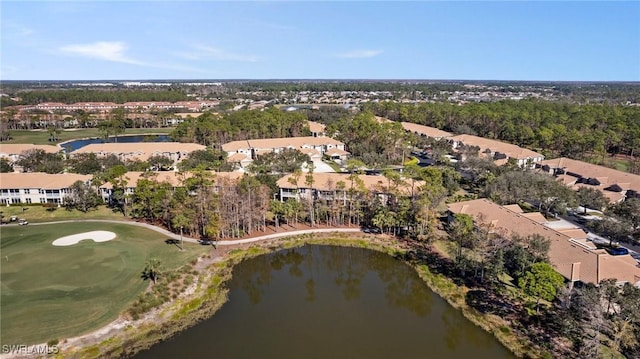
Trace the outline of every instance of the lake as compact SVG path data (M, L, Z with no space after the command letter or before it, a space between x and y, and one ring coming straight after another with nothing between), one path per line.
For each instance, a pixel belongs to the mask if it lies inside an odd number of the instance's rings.
M125 135L121 136L116 137L110 136L107 142L102 138L94 138L74 140L68 141L59 145L68 152L74 151L85 146L89 144L96 144L108 142L111 143L117 142L118 143L127 143L150 142L167 142L171 141L168 135Z
M245 261L236 266L230 284L229 301L212 317L164 342L136 355L137 359L190 358L333 358L366 359L385 358L468 358L479 359L515 358L493 336L474 325L428 288L411 267L383 253L362 249L327 246L308 245L303 247L268 254Z

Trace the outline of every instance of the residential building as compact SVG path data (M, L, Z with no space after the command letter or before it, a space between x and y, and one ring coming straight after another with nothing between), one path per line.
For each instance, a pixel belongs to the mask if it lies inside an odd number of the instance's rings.
M328 137L318 137L307 136L303 137L295 137L264 139L233 141L222 145L222 150L228 153L228 161L239 163L244 167L261 154L273 152L278 153L285 149L297 149L304 153L311 152L313 160L313 156L320 158L326 154L331 156L340 160L346 160L349 153L345 150L345 145L341 142ZM334 152L326 153L331 150L340 150ZM309 150L316 150L317 154L314 152Z
M537 169L545 173L553 175L560 181L566 185L576 190L582 187L593 188L599 190L613 203L622 201L627 198L640 198L640 175L637 175L577 160L562 157L557 159L545 160L535 165Z
M125 195L133 195L137 186L138 181L143 178L152 179L160 183L169 183L174 189L182 186L184 180L192 176L192 172L177 172L171 171L149 172L140 172L133 171L125 173L123 177L126 182ZM213 176L214 188L218 188L224 185L228 181L232 182L240 179L245 174L238 172L211 172ZM110 199L113 193L113 187L112 183L108 182L99 186L99 193L105 202L109 202Z
M326 130L326 126L324 124L312 121L308 121L308 125L312 136L315 137L323 137L326 135L325 130Z
M68 188L78 180L88 184L92 177L91 175L84 175L67 173L63 174L52 174L33 172L31 173L0 173L0 204L5 205L15 204L50 203L60 204L64 202L64 197L70 193Z
M80 148L70 153L71 157L84 153L94 153L99 157L105 157L113 154L123 161L145 161L154 156L163 156L172 160L176 164L185 158L192 152L199 150L204 150L206 146L194 143L164 142L150 142L146 143L110 143L90 144Z
M313 182L311 186L307 183L308 181L306 175L301 175L295 181L295 175L291 174L285 176L278 180L276 183L279 188L279 197L282 202L291 199L299 200L311 198L329 200L337 200L346 203L348 199L348 193L350 189L358 187L358 182L361 183L362 187L376 194L382 199L386 199L391 192L390 187L395 186L386 177L374 175L358 175L358 181L352 181L350 174L338 173L313 173ZM417 181L407 180L396 188L402 195L411 195L417 192L419 187L425 184L423 181Z
M9 162L13 163L20 159L24 153L24 152L32 150L42 150L48 153L57 153L61 151L61 148L56 146L50 145L19 144L0 144L0 158L7 158Z
M437 140L444 138L448 138L454 135L450 133L436 128L408 122L401 122L402 127L407 131L422 136L433 138Z
M549 259L554 268L570 282L599 283L605 279L614 278L619 282L628 282L635 285L640 283L640 266L636 260L629 255L612 256L602 249L597 249L592 243L585 241L585 232L577 228L572 229L554 230L552 222L547 223L545 219L538 214L524 213L516 206L501 206L486 199L473 200L449 204L448 208L451 214L468 214L477 222L489 226L492 233L503 236L510 239L513 234L524 236L538 234L550 240Z
M519 167L533 168L535 164L540 162L545 159L543 155L534 151L520 147L516 145L472 135L463 134L448 138L454 149L459 149L463 146L475 146L479 147L479 155L486 155L500 165L507 163L508 159L515 159Z

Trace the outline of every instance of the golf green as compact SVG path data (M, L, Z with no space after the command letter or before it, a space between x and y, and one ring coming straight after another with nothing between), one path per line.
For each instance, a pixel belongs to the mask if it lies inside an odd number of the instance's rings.
M151 258L159 259L163 270L178 268L205 252L208 248L193 244L185 244L185 251L180 251L175 245L165 244L165 235L146 229L130 225L93 222L19 226L3 226L0 230L0 300L0 340L3 345L27 345L76 336L101 327L116 319L138 296L149 284L140 278L146 261ZM111 241L99 243L87 240L65 247L53 246L51 242L60 237L97 230L112 231L118 236Z

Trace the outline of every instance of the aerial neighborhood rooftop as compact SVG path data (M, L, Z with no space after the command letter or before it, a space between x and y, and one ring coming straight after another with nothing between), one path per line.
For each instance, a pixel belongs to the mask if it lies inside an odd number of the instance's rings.
M538 234L550 240L549 259L556 270L572 283L578 281L597 284L604 279L615 278L620 282L628 282L634 284L640 283L640 267L635 259L629 256L610 256L605 250L596 248L592 243L587 241L587 233L576 226L569 224L561 229L556 228L537 212L531 213L524 213L517 205L509 206L501 206L486 199L473 200L448 204L449 213L456 214L462 213L470 215L481 224L489 226L492 233L508 238L514 234L522 236Z

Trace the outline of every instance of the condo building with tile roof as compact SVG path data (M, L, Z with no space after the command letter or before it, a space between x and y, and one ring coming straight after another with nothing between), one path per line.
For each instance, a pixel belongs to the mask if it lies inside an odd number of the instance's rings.
M163 156L169 158L176 164L185 158L192 152L200 150L204 150L206 146L194 143L166 142L150 142L146 143L110 143L90 144L80 148L70 153L70 157L84 153L94 153L99 157L105 157L113 154L123 161L145 161L154 156Z
M487 199L474 200L449 204L448 209L453 214L460 213L470 215L475 221L479 221L490 226L494 233L510 238L514 233L523 236L538 234L550 240L549 259L554 268L570 282L599 283L605 279L614 278L619 282L628 282L634 285L640 284L640 265L634 258L629 255L612 256L602 249L598 249L585 240L585 232L577 228L560 230L553 229L551 223L540 222L543 218L530 213L525 214L511 206L501 206Z
M247 165L253 161L259 155L272 152L278 153L286 149L296 149L304 153L310 154L311 158L317 157L319 160L325 154L345 161L349 153L345 149L345 144L329 137L321 137L305 136L303 137L294 137L233 141L222 145L222 150L227 152L228 156L227 160ZM337 150L332 152L329 150ZM315 150L316 152L310 151Z
M411 195L417 192L420 186L424 185L424 181L417 181L407 180L393 189L394 184L389 182L387 178L383 176L373 175L357 175L358 179L353 181L350 174L338 173L313 173L313 184L309 186L306 175L301 175L295 181L295 175L289 174L279 179L276 183L279 188L279 197L282 202L291 199L299 200L312 198L330 200L336 200L346 203L349 197L348 193L350 189L354 189L360 186L384 199L393 191L397 191L403 195Z
M613 203L620 202L627 198L640 198L640 175L633 174L598 165L572 159L563 157L554 159L541 161L536 167L539 171L553 175L564 184L577 191L581 187L593 188L599 190Z
M438 140L444 138L448 138L453 136L453 134L436 128L408 122L401 122L402 127L406 131L414 133L418 135L433 138Z
M148 171L146 172L134 171L124 173L123 178L126 183L124 190L126 196L134 194L139 180L144 179L152 180L161 183L169 183L174 189L182 186L185 180L194 175L190 172L161 171L157 172ZM239 172L210 172L212 176L214 188L234 182L241 179L244 174ZM113 194L113 185L109 181L99 186L99 193L105 202L108 202Z
M518 166L522 167L533 168L535 164L544 160L544 155L528 149L520 147L516 145L504 142L466 134L462 134L448 138L454 149L458 149L463 146L475 146L479 147L479 154L483 154L487 155L499 165L506 163L511 158L516 160Z
M35 150L42 150L48 153L57 153L63 150L59 147L51 145L20 144L6 144L2 143L0 146L0 158L5 158L12 163L17 161L23 156L25 152Z
M0 205L7 205L14 204L53 203L59 204L64 203L64 198L70 193L69 189L71 185L78 181L88 184L92 177L91 175L71 174L72 173L58 174L51 174L35 172L29 173L0 173Z

